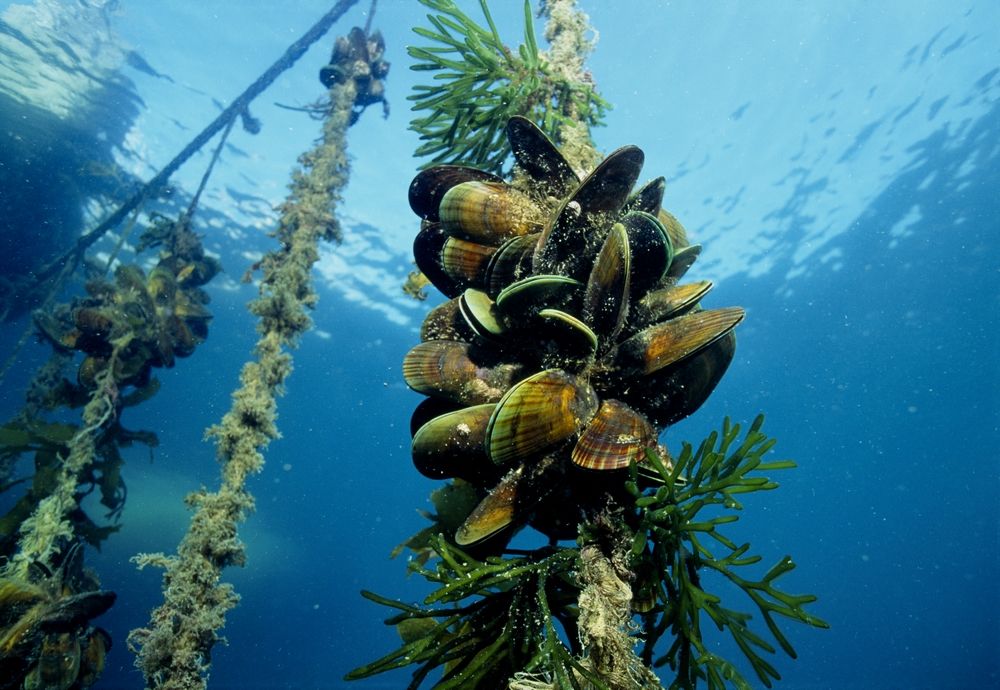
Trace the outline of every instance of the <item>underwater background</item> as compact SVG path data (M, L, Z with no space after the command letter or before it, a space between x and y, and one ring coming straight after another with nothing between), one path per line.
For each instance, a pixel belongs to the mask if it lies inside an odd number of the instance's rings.
M705 249L691 276L716 282L711 304L745 306L735 361L709 402L662 437L669 449L700 440L728 415L741 423L764 411L780 457L794 458L800 467L779 477L780 490L750 497L736 533L770 561L791 553L798 567L785 586L820 596L812 611L832 625L828 631L785 625L800 659L776 658L782 688L956 688L1000 685L1000 513L998 463L1000 291L1000 2L599 2L580 2L601 35L587 65L612 109L593 137L603 151L634 143L647 154L643 177L667 176L665 205ZM222 631L230 644L214 649L210 685L221 688L346 687L343 673L396 647L396 632L380 622L387 613L357 595L362 588L414 602L427 590L389 551L426 524L418 513L437 484L418 475L409 458L409 417L419 397L403 384L399 365L430 305L402 294L417 223L405 195L418 164L406 97L424 75L409 71L405 49L427 10L414 1L382 0L373 24L386 38L388 117L370 107L350 130L351 181L338 212L344 227L344 243L325 247L315 274L321 298L278 410L282 437L266 450L267 467L251 484L258 509L241 528L249 564L224 572L242 598ZM127 426L156 432L160 446L128 450L124 478L129 491L119 530L86 559L119 601L99 622L115 640L99 688L142 687L123 639L161 600L159 571L138 571L128 558L141 551L173 551L189 524L183 496L219 480L213 447L201 435L222 416L257 335L245 305L257 292L239 278L265 252L295 159L320 133L308 115L274 105L305 106L324 94L316 72L327 62L333 38L366 21L363 1L250 107L264 127L256 136L236 128L204 193L194 226L226 271L209 286L214 316L207 342L174 368L155 372L163 385L156 397L124 413ZM30 193L51 206L80 204L86 225L97 212L59 179L68 164L83 188L113 195L114 185L151 177L330 7L326 3L207 0L156 3L49 0L31 4L52 22L18 27L18 3L3 2L0 34L30 48L48 34L75 48L56 69L74 74L114 50L125 82L94 113L95 150L58 146L33 179L3 176L1 209ZM73 241L53 225L10 216L0 220L3 261L22 262ZM0 410L6 420L18 411L32 370L48 356L45 345L31 343L1 385ZM57 89L41 56L35 73L26 62L4 91ZM190 198L209 159L210 145L171 179L177 198ZM522 4L495 1L492 8L502 36L520 41ZM0 352L6 357L29 322L23 315L0 327ZM408 673L349 684L359 688L403 688Z

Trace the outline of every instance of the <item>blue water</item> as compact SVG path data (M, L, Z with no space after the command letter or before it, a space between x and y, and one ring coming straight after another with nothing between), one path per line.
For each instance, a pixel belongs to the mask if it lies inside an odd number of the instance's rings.
M706 406L663 436L672 450L717 428L725 414L744 422L764 411L779 454L800 463L770 495L750 497L736 534L751 541L769 563L789 552L799 565L785 585L821 597L812 610L833 626L827 632L785 624L799 659L776 658L782 688L983 688L1000 685L1000 531L998 462L1000 295L1000 4L992 2L781 3L609 3L583 2L601 39L588 63L604 96L615 105L595 139L604 150L635 142L647 152L643 177L668 176L666 204L705 248L692 276L717 281L706 306L742 305L747 309L733 366ZM266 451L267 467L252 483L258 509L240 531L248 547L248 566L224 573L243 598L222 632L230 643L213 651L212 688L344 687L344 672L397 646L395 631L380 624L386 612L357 596L362 587L415 602L428 589L388 552L424 525L418 513L437 484L419 476L409 463L409 415L420 398L402 384L399 365L429 304L408 301L399 292L417 222L406 205L406 187L415 170L405 97L415 80L404 49L423 13L416 3L382 0L374 23L386 35L391 117L369 110L351 131L352 179L343 207L345 242L324 252L317 274L321 297L313 333L303 339L279 412L282 437ZM100 688L142 687L123 639L160 600L158 572L136 570L127 560L138 551L172 551L188 525L183 495L217 482L217 464L202 431L221 417L256 336L245 305L256 291L236 281L253 260L272 246L265 235L295 159L319 133L317 123L272 104L305 104L323 93L314 75L329 53L329 36L251 107L265 125L259 137L236 131L195 222L228 271L210 289L215 316L208 341L173 370L158 371L162 391L145 405L127 411L126 426L157 431L160 447L130 451L124 476L129 490L121 530L87 560L120 599L100 623L116 641ZM122 165L147 179L219 111L212 98L228 103L328 8L322 3L124 2L108 16L117 36L171 81L125 67L145 105L118 156ZM1 389L4 417L19 408L23 384L46 351L30 346ZM494 2L502 34L519 37L520 5ZM183 168L174 183L190 194L207 162L205 154ZM359 688L402 688L406 673L353 684ZM0 330L5 355L26 324L23 320ZM360 4L333 33L365 22Z

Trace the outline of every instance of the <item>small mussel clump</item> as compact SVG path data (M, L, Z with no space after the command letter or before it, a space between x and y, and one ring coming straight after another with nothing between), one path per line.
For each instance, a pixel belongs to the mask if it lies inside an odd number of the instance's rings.
M417 266L448 299L428 313L421 330L421 341L404 358L403 375L410 388L429 397L414 412L412 454L419 472L433 478L461 478L481 490L483 498L454 535L458 545L503 543L519 527L529 523L553 539L574 538L578 524L621 492L631 463L641 466L663 429L700 408L726 371L735 350L734 328L745 316L741 307L704 310L698 305L712 284L679 282L700 252L676 219L661 208L665 182L662 176L634 189L643 163L643 151L631 145L616 150L587 175L578 174L554 145L531 121L515 116L506 127L516 164L514 182L471 168L442 164L419 173L410 186L410 205L424 221L413 245Z
M171 237L169 247L148 274L136 265L122 265L116 269L113 283L102 279L92 280L86 285L89 296L76 300L71 308L52 313L36 312L35 321L40 331L57 349L80 351L84 357L77 370L77 383L83 390L92 390L97 384L97 377L109 366L113 351L118 347L114 375L115 385L142 387L149 383L152 367L173 367L177 358L192 355L197 345L206 340L211 314L207 307L209 296L201 287L220 271L219 262L202 251L200 244L190 231L180 229ZM166 243L157 240L152 246Z
M0 577L0 690L78 690L94 686L104 669L106 655L111 646L111 638L108 632L91 624L92 620L106 612L116 599L115 593L98 589L96 580L83 568L79 546L68 550L65 560L54 574L39 564L32 564L28 581Z
M353 27L347 37L341 36L336 39L329 63L320 69L320 80L328 89L352 79L356 87L355 106L352 111L349 124L353 125L365 108L376 103L382 103L384 115L388 117L388 103L385 98L385 81L391 64L384 59L385 45L382 35L377 30L368 35L359 27Z

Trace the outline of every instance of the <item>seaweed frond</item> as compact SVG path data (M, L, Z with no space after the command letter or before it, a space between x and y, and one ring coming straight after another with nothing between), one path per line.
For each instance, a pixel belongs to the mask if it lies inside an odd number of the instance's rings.
M479 1L487 26L483 27L467 15L451 0L419 0L437 14L426 15L431 27L414 27L414 33L430 41L430 45L408 47L409 55L418 61L411 70L434 72L433 83L415 86L415 93L407 98L414 103L412 110L421 114L410 123L423 142L415 152L417 156L433 156L426 166L442 163L461 163L498 172L510 152L503 127L511 116L522 115L537 123L554 140L559 143L563 127L582 123L589 127L600 125L609 104L600 97L592 83L582 83L567 78L547 61L536 42L530 2L524 2L524 41L515 52L502 42L485 0Z
M641 514L631 549L640 578L639 587L656 599L644 616L644 660L656 666L667 665L678 673L673 687L693 688L702 678L711 690L727 688L727 681L737 688L751 687L733 664L708 650L702 634L702 614L706 614L720 631L727 631L749 662L760 682L768 688L781 676L762 654L774 654L775 646L748 626L753 615L723 607L721 597L706 590L701 576L704 568L719 574L742 590L755 605L772 637L786 654L795 659L795 651L775 621L776 615L819 628L828 628L828 624L805 610L804 606L817 600L814 595L792 595L776 587L776 580L796 567L790 556L785 556L759 579L744 577L736 571L760 563L762 556L750 554L750 543L737 544L721 532L720 527L737 522L742 507L738 495L774 489L779 485L760 473L794 468L794 461L763 459L776 442L760 431L765 417L759 415L739 442L741 427L725 419L721 433L712 432L695 451L688 443L672 465L653 452L646 453L660 486L654 490L639 491L640 476L635 467L629 486ZM654 647L668 630L675 636L667 652L654 660Z
M367 591L361 592L366 599L400 611L384 622L396 626L404 642L398 649L347 674L346 679L355 680L413 664L418 666L408 688L417 688L430 673L440 668L443 675L434 687L440 690L457 688L500 687L515 675L535 676L556 682L555 687L576 688L584 687L605 688L599 678L578 659L579 650L568 649L554 623L558 619L568 639L576 641L576 606L578 588L573 575L579 565L579 551L575 548L542 549L525 556L510 558L492 557L479 561L438 535L430 539L438 557L432 569L411 563L411 569L438 587L424 599L423 606L407 605Z

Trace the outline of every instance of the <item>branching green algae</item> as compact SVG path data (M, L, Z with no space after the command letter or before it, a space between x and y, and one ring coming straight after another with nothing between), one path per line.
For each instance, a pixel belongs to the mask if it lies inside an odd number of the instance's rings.
M417 27L413 31L433 44L408 48L409 55L419 61L411 69L433 73L434 84L415 86L413 110L421 114L410 124L424 142L416 151L417 156L434 156L428 164L445 163L471 164L498 172L510 152L503 129L510 116L521 115L537 121L547 134L564 146L571 161L581 160L573 148L571 130L589 142L589 127L599 124L608 106L581 67L590 46L586 17L574 9L574 3L558 0L545 4L551 19L545 33L552 45L550 53L540 52L535 39L530 2L524 2L525 29L524 42L516 52L506 46L497 32L485 0L479 0L488 28L478 25L451 0L420 0L436 13L427 16L431 28ZM581 163L594 163L593 147Z

